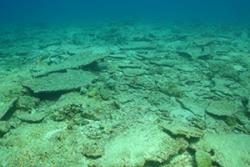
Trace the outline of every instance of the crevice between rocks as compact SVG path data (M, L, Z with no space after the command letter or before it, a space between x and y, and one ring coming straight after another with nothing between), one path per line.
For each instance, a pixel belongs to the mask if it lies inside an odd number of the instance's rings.
M192 165L193 167L197 167L195 160L195 151L196 153L195 149L192 148L191 145L196 143L199 142L200 138L193 137L189 137L189 138L184 135L179 134L175 134L173 133L169 130L165 128L162 128L162 131L170 136L176 140L180 139L181 138L188 142L188 144L187 148L182 150L183 149L179 150L178 154L173 155L167 160L162 163L160 163L159 167L162 166L166 165L171 163L171 162L176 156L180 155L184 152L187 151L192 158ZM146 167L151 167L151 166L143 166ZM153 165L152 167L155 167ZM158 167L157 165L156 167ZM218 167L220 167L219 165Z
M171 132L171 131L167 129L162 127L162 131L170 136L176 140L180 138L182 138L186 140L189 144L189 145L192 144L197 143L199 140L199 138L194 137L190 136L189 138L184 135L180 134L175 134Z
M26 94L30 96L38 98L42 101L47 100L54 101L58 100L61 96L61 95L74 91L80 91L80 87L79 89L66 90L58 91L50 92L34 93L29 87L25 86L23 86L26 90Z
M177 98L176 97L176 102L178 102L180 104L181 108L182 108L190 112L194 115L197 116L197 114L195 114L195 112L191 110L191 109L186 106L185 105L182 101Z
M19 98L15 98L11 103L9 107L6 111L4 115L0 118L1 121L8 121L12 116L16 110L16 106L18 99Z

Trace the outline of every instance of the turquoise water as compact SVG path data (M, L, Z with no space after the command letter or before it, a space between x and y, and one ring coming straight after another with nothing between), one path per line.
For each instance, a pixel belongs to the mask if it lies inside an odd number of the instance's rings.
M161 0L151 1L85 1L24 1L0 1L0 156L0 167L131 167L250 167L250 103L250 49L249 2L245 1L237 2L232 0L201 2L197 0L185 1L165 1Z
M204 2L197 0L184 1L178 0L158 0L154 1L150 0L140 1L134 1L130 0L126 1L118 1L112 0L104 1L92 0L94 1L86 0L88 1L74 0L73 2L66 0L57 1L59 0L52 1L44 0L45 1L39 0L34 1L30 0L26 0L25 2L14 0L6 1L8 0L2 0L0 9L1 19L7 21L13 20L18 21L31 21L37 22L41 21L46 22L50 20L53 22L57 20L67 22L71 20L83 22L87 20L94 21L94 20L130 18L142 18L146 20L153 19L153 20L157 18L163 21L174 20L188 21L197 20L206 22L210 20L217 21L217 20L224 21L237 21L241 20L248 21L250 17L249 13L250 5L247 0L236 1L234 0L218 0L220 1L213 0Z

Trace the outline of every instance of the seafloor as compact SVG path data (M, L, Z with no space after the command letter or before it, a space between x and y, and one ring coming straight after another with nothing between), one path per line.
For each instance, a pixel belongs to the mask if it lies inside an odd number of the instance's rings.
M144 167L250 167L250 56L250 28L246 26L234 25L229 25L173 23L137 23L133 21L117 22L75 25L49 25L45 24L27 25L8 25L0 27L0 162L0 167Z

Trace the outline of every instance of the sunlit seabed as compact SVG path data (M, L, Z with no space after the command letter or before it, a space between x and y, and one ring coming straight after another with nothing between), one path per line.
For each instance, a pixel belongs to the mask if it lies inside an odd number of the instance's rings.
M178 24L170 23L164 24L142 23L131 21L121 21L102 24L66 25L45 25L1 26L0 31L0 161L1 166L78 166L117 167L121 166L168 167L183 166L212 167L246 167L250 166L250 119L249 99L250 91L250 27L237 25L232 26L192 24Z

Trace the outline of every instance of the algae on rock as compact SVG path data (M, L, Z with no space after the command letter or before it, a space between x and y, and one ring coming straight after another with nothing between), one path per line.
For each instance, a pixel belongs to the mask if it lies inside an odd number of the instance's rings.
M211 155L208 153L204 151L197 151L195 154L195 159L197 167L212 167L212 162Z

